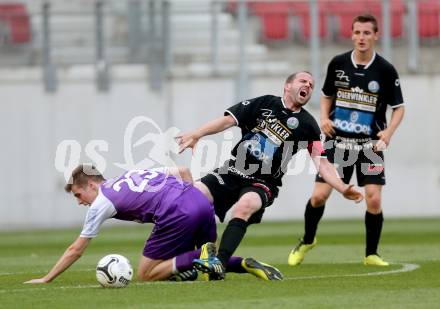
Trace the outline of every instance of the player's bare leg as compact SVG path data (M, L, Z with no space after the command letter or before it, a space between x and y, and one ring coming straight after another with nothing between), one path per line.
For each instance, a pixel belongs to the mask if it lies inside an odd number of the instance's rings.
M194 183L194 187L195 187L201 191L207 198L212 204L213 202L213 197L209 189L206 185L199 181L198 181Z
M163 280L171 276L172 272L172 259L166 261L160 260L154 260L142 255L139 261L138 272L138 281L148 281Z

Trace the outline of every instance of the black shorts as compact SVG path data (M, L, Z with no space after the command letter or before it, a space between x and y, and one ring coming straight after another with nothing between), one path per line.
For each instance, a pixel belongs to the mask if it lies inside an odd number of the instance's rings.
M325 150L329 161L334 164L340 176L344 183L348 185L356 167L356 173L358 186L362 187L368 184L372 184L385 185L385 174L384 157L383 152L374 152L372 149L373 141L361 142L357 139L339 138L338 137L333 140L326 141L325 146ZM316 177L316 182L326 183L319 173Z
M262 208L251 216L248 221L249 224L261 222L265 208L271 205L278 194L278 188L263 181L254 179L248 179L235 174L218 174L219 169L215 169L214 171L201 178L200 181L208 187L214 199L214 206L215 212L221 222L223 222L227 211L238 201L240 197L249 192L254 192L258 194L262 201Z

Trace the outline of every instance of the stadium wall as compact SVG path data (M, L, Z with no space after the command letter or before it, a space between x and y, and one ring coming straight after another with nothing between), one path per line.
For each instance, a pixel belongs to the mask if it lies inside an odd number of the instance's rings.
M225 78L200 78L170 79L161 93L150 91L144 79L123 79L114 83L109 93L97 93L93 79L65 79L55 94L46 94L38 80L26 80L3 82L0 86L0 113L2 128L0 135L3 142L1 154L3 175L0 188L0 229L39 227L81 226L86 211L85 207L77 207L75 202L63 189L68 172L77 162L93 162L103 169L107 177L114 177L123 171L121 166L147 166L175 163L190 166L197 178L222 162L230 148L239 135L238 129L204 140L193 158L189 150L180 156L172 152L164 155L152 144L158 141L169 148L173 135L179 130L186 131L222 114L223 110L234 103L235 92L233 80ZM440 107L435 98L440 97L440 76L402 76L402 85L407 108L405 120L396 134L386 155L387 185L384 189L383 202L385 217L401 217L440 216L440 206L437 199L440 194L440 150L438 133L440 129ZM275 204L268 209L265 219L302 219L306 201L313 187L314 173L305 153L299 155L284 181L284 185ZM363 217L365 206L344 201L338 194L333 194L326 210L326 218ZM253 79L250 86L250 97L266 94L281 94L284 77ZM134 147L136 141L145 136L146 143ZM129 122L133 132L127 133ZM312 107L312 112L318 115L318 110Z

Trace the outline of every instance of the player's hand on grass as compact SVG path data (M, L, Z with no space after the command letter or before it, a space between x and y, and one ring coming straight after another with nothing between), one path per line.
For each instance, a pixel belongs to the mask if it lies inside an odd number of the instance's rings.
M179 153L181 153L187 148L191 148L193 153L194 153L195 149L195 146L200 138L197 135L192 132L189 133L183 133L176 136L175 138L179 146Z
M49 281L44 277L42 278L32 279L28 281L24 282L24 284L37 284L48 283Z
M355 201L357 203L361 202L364 198L363 194L355 189L354 186L355 185L348 185L346 189L344 190L343 195L347 199Z
M327 118L324 119L321 119L321 130L326 136L331 137L336 133L334 127L334 122Z

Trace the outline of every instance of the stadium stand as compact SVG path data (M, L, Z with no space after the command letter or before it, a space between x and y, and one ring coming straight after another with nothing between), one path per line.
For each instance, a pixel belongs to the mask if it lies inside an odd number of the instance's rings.
M232 72L238 68L240 41L245 42L246 60L250 71L261 72L286 71L292 67L292 63L306 63L311 56L307 41L311 36L310 1L301 0L265 1L249 1L246 34L240 35L237 11L237 0L223 0L216 3L218 7L216 40L218 44L217 57L217 70ZM213 63L212 2L200 0L169 0L171 9L169 16L170 46L173 70L191 70L208 72ZM95 0L53 0L50 7L51 49L52 61L58 65L94 64L96 58L95 19ZM0 43L9 42L19 48L3 48L0 60L0 66L18 63L34 65L41 63L42 47L42 3L34 0L11 0L14 4L0 1ZM142 11L138 35L142 36L137 45L136 60L132 60L130 41L134 37L130 31L128 5L131 1L104 0L104 44L106 57L112 65L124 64L147 63L151 44L149 27L150 23L148 9L151 2L147 0L139 0ZM318 35L326 48L321 50L324 59L346 44L351 36L351 20L356 14L370 12L378 17L381 29L382 7L382 0L317 0L319 11ZM393 44L393 60L402 72L405 68L408 57L407 43L409 34L406 30L411 26L408 19L407 0L389 0L391 8L391 34L393 39L399 39L399 44ZM417 4L418 10L418 33L422 43L427 42L431 46L440 42L440 0L418 0ZM425 44L421 44L420 56L423 62L428 63L429 56L434 50L423 50ZM160 31L163 24L160 19L161 13L157 12L156 29ZM13 20L4 16L10 16L10 7L16 8ZM431 71L435 65L424 66ZM161 1L156 0L156 7L160 7ZM295 62L291 59L295 54Z
M261 2L251 2L247 5L251 13L260 19L261 27L261 36L264 41L281 41L290 40L292 37L289 26L289 17L294 16L297 21L295 24L295 32L300 39L309 39L311 30L310 27L310 5L308 1L263 1ZM320 19L319 34L322 39L328 36L327 28L327 21L325 13L327 1L319 1L319 17ZM229 2L227 11L236 13L237 7L236 0Z
M327 4L328 12L336 17L338 26L337 37L344 39L348 39L351 38L351 24L354 17L359 14L366 13L370 13L376 16L379 22L379 28L381 28L382 20L382 5L380 0L372 0L368 1L332 1ZM405 11L404 3L400 0L391 0L391 36L394 38L400 38L403 34L403 19Z
M309 1L260 1L248 3L248 7L251 13L259 17L261 24L261 35L263 39L267 41L274 40L290 40L292 36L289 27L289 16L295 17L295 32L300 39L304 40L310 38L311 31L310 24L310 5ZM319 35L321 39L328 38L331 34L331 27L329 27L329 18L335 17L337 25L337 36L343 39L347 39L351 37L351 23L354 16L363 13L369 12L377 16L381 25L382 8L382 4L380 0L359 1L355 0L343 0L339 1L325 0L318 1L319 13ZM402 0L391 0L392 18L391 33L393 38L397 38L402 37L404 31L403 24L403 20L405 12L405 6ZM236 0L231 0L227 6L229 12L236 13L237 8L237 4ZM422 4L422 6L433 6L433 4ZM426 2L438 2L435 0L425 1ZM432 15L431 19L436 18Z

